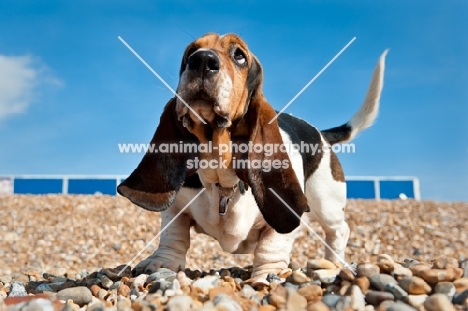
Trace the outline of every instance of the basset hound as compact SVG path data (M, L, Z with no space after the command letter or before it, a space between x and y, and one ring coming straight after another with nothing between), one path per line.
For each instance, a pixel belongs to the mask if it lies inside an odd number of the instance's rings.
M357 113L344 125L321 131L301 119L285 114L277 114L262 92L262 66L243 40L235 34L220 35L210 33L189 44L183 55L176 97L170 99L166 105L151 143L158 152L147 152L138 166L128 178L118 186L118 193L128 198L135 204L151 211L162 212L162 228L170 224L161 235L159 247L154 254L139 263L134 269L135 274L150 273L161 267L177 270L184 268L190 243L190 227L194 227L197 232L208 234L217 240L224 251L235 253L254 253L252 278L263 281L269 273L278 273L288 266L295 235L298 230L301 215L307 212L312 220L318 221L326 235L326 243L331 247L325 251L326 258L335 262L343 259L350 231L345 219L346 187L343 171L335 153L331 149L332 145L351 140L361 131L371 125L377 116L383 81L384 64L386 52L382 54L374 71L366 98ZM167 145L178 147L188 146L193 148L167 152ZM204 188L203 192L181 213L182 209ZM285 146L313 147L306 151Z

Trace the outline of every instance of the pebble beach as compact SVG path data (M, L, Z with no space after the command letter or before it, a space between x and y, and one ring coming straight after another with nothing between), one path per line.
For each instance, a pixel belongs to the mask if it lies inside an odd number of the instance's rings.
M457 203L405 200L348 200L347 219L351 232L346 253L347 267L343 263L324 260L324 247L315 234L324 235L317 223L309 222L314 233L303 225L294 245L289 268L276 275L268 275L269 284L254 284L250 278L252 255L234 255L223 252L215 239L191 231L191 243L185 271L173 271L163 268L150 275L132 276L131 268L155 251L158 245L158 238L125 270L125 264L141 251L160 230L159 214L141 209L122 197L45 195L41 196L2 195L0 201L0 310L269 310L464 310L468 310L468 203Z

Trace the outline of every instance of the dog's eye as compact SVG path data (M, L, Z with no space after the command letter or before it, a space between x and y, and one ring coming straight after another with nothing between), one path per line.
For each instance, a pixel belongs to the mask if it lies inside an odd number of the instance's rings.
M240 65L243 65L247 62L246 57L243 51L239 49L236 49L234 52L233 57L236 62Z

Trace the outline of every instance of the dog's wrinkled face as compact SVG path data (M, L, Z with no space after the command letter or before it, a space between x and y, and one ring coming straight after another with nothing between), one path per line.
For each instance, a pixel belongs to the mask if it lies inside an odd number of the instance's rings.
M249 98L261 82L261 68L255 57L249 50L245 42L236 35L232 34L221 36L214 34L208 34L191 43L186 49L182 61L178 89L178 93L192 109L214 128L222 128L229 127L233 121L245 113ZM201 121L181 100L177 99L176 112L179 118L183 120L185 126L190 129L194 125L199 125Z

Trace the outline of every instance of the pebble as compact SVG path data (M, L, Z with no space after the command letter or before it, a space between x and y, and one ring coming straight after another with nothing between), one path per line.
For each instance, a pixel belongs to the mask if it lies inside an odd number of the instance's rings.
M117 295L125 297L128 296L128 295L130 291L130 287L125 284L122 283L117 289Z
M246 284L244 284L240 292L240 295L245 298L247 299L251 299L256 293L256 292L250 285Z
M181 287L185 287L191 285L193 281L188 277L187 276L184 271L179 271L177 274L177 279L179 282L181 286Z
M467 289L468 289L468 278L464 277L462 278L460 278L454 281L453 284L455 286L457 293L459 293Z
M468 298L468 289L464 291L455 295L453 298L453 303L456 304L462 305L462 304L466 303L466 301Z
M307 306L307 299L301 295L295 290L291 289L288 289L287 296L286 306L286 310L304 310Z
M377 291L369 290L366 294L365 296L365 300L369 303L375 306L381 305L380 304L384 301L389 300L393 301L394 300L394 296L392 293L388 292Z
M274 284L274 286L271 286L271 289L269 293L272 296L280 296L284 298L286 298L287 294L287 289L283 286L279 284Z
M421 309L424 303L428 296L429 295L422 294L420 295L408 295L406 298L406 302L413 307L417 309Z
M242 311L241 307L234 299L229 296L225 294L220 294L213 298L213 303L217 308L218 310L231 311Z
M351 294L350 292L351 299L351 303L350 307L354 310L362 310L364 309L366 304L365 301L365 296L357 285L352 285L351 288Z
M62 290L57 293L57 298L60 300L66 301L71 300L76 304L82 306L91 302L93 297L91 291L86 287L81 286L79 287L70 288L64 289Z
M315 259L307 262L306 269L307 269L307 273L310 274L309 271L310 270L329 269L333 269L337 268L335 264L334 265L331 261L324 259Z
M63 283L69 280L65 277L61 276L55 276L57 277L53 277L51 282L54 283Z
M191 310L193 307L193 299L189 296L174 296L168 301L167 306L167 310L170 311L174 311Z
M327 295L322 297L322 302L330 308L334 309L336 306L338 302L341 298L343 296L337 295Z
M120 287L123 282L121 281L117 281L113 283L108 289L108 290L113 291L111 290L116 290Z
M403 266L407 267L416 265L420 263L420 261L410 258L405 258L403 261Z
M35 293L52 292L57 292L51 288L47 283L43 283L36 287L35 291L37 292Z
M53 282L51 283L44 283L42 284L46 284L52 291L57 292L65 288L73 287L77 285L76 284L75 282L69 282L68 284L64 284L67 282ZM36 288L36 292L38 289L39 288Z
M364 277L360 277L356 278L354 283L359 286L362 292L365 293L367 292L370 286L370 282L368 278L363 276Z
M398 281L402 278L406 277L410 277L414 275L413 274L412 272L409 268L401 267L395 267L393 271L392 276Z
M454 273L453 269L427 269L415 274L425 280L426 282L430 283L445 282L449 282L454 280Z
M347 268L343 268L342 270L341 268L339 275L342 280L349 281L351 282L355 280L355 275L351 270Z
M377 265L379 266L380 270L380 272L389 274L393 272L394 271L395 263L393 259L390 255L386 254L382 254L377 257Z
M392 302L394 301L385 301L380 305L378 310L387 311L418 311L409 305L400 301ZM441 311L443 310L438 310Z
M462 268L450 268L453 270L454 274L454 279L458 279L462 277L463 277L464 271Z
M284 287L280 286L276 286L278 287L270 291L270 294L268 299L268 303L274 306L279 309L283 309L286 305L287 291Z
M326 284L330 284L334 283L336 279L339 274L341 269L337 268L333 269L322 269L313 271L312 275L311 275L314 280L319 280L321 283Z
M383 291L384 289L385 291L385 286L388 284L397 284L397 282L392 276L385 274L376 274L369 278L370 282L371 285L375 288Z
M113 285L113 281L107 276L106 275L102 275L100 278L100 281L103 288L108 289Z
M376 265L371 263L362 263L364 264L359 264L356 269L356 273L358 277L364 276L370 278L375 275L380 273L380 269L379 266Z
M10 291L8 295L8 297L17 297L26 296L28 295L25 288L24 284L19 282L14 282L12 283L11 284Z
M424 308L428 311L450 311L455 310L453 306L445 294L434 294L430 296L429 296L424 303Z
M399 280L398 283L402 288L410 294L414 295L423 294L428 294L430 293L432 289L431 288L423 279L416 276L412 276L414 277L405 277Z
M316 299L317 297L321 297L323 293L321 287L317 285L310 285L303 287L298 290L298 293L307 299L308 301Z
M463 268L463 276L464 278L468 278L468 264L466 264Z
M109 292L103 289L99 289L99 291L97 293L96 297L101 300L104 300L107 295L108 297L109 293Z
M297 291L298 290L300 285L297 285L289 282L285 282L284 285L285 288L289 288Z
M352 285L352 283L348 281L341 281L340 287L338 291L339 294L341 295L345 295L349 292Z
M349 310L351 307L352 300L350 296L341 296L341 297L338 301L335 308L337 309L335 310Z
M132 301L139 297L140 296L140 292L139 291L135 289L131 289L129 294L130 298ZM142 293L143 295L143 292Z
M149 275L146 281L148 283L161 279L163 279L167 281L171 281L175 279L177 277L177 273L169 269L165 268L158 268L155 272Z
M389 283L385 285L385 291L392 293L397 300L401 300L407 296L408 296L408 293L397 284L391 283Z
M287 279L287 281L291 282L291 283L299 285L306 282L310 281L310 278L300 270L297 270L293 272L292 273Z
M129 298L122 296L118 296L116 306L118 311L129 310L131 310L131 301Z
M172 290L177 291L181 290L181 286L180 282L176 279L174 279L170 284L169 289Z
M100 301L95 303L93 302L87 307L87 311L104 311L105 307L105 305ZM64 311L63 309L60 311Z
M117 295L115 293L111 292L110 293L106 298L106 301L109 302L113 303L117 298Z
M206 294L208 294L208 291L212 288L219 285L220 281L218 277L216 276L208 276L204 277L197 280L191 285L200 289Z
M193 270L188 269L185 269L184 272L190 279L197 279L201 277L202 276L202 272L201 271L197 269L192 271Z
M132 308L133 310L148 311L154 311L158 309L159 308L158 305L149 301L143 300L140 300L132 302Z
M280 283L281 283L282 280L281 279L279 276L273 273L269 273L266 278L266 281L270 283L275 283L273 282Z
M413 275L419 276L418 275L418 274L425 270L429 270L433 267L429 264L423 263L419 263L412 265L408 266L408 268L412 271Z
M211 289L210 288L208 295L209 299L212 300L217 296L221 294L226 294L224 295L232 296L234 293L234 289L233 289L230 287L215 287Z
M90 278L86 280L86 285L87 287L91 287L93 285L101 285L101 282L99 278Z
M288 266L288 268L289 268L293 271L300 269L301 269L301 267L297 262L291 261Z
M94 297L97 297L97 295L99 291L102 288L97 285L93 285L89 288L91 292Z
M161 279L154 282L153 282L149 288L149 293L156 293L157 291L161 291L161 293L162 293L170 287L171 283L163 279Z
M321 302L317 302L309 304L308 303L307 311L329 311L330 309L326 304L320 301Z
M287 268L283 270L279 273L278 272L278 277L282 279L285 278L287 278L293 274L293 273L292 269L288 268ZM297 270L293 272L298 272L303 273L299 270Z
M456 293L456 289L453 283L447 282L440 282L435 286L434 291L436 293L443 294L447 295L450 300L452 300L452 299Z
M76 281L72 280L67 280L66 282L60 283L51 283L49 284L52 289L58 292L59 291L63 289L69 288L71 287L75 287L79 285Z
M436 259L432 261L433 267L433 269L441 269L454 268L458 268L459 266L458 261L455 259L453 258L441 257Z
M131 267L130 267L126 265L121 265L117 267L109 269L102 269L99 274L104 274L114 282L118 281L125 277L131 278L132 276Z

